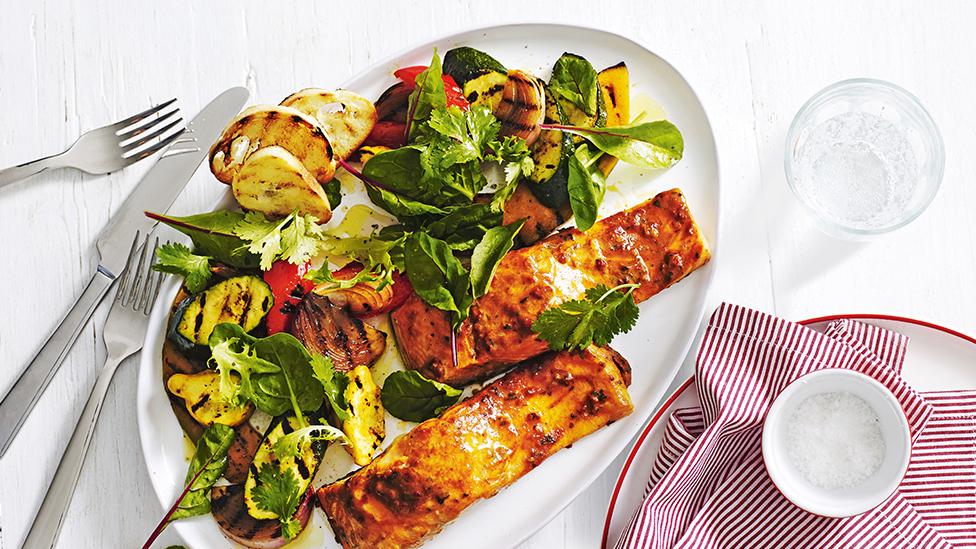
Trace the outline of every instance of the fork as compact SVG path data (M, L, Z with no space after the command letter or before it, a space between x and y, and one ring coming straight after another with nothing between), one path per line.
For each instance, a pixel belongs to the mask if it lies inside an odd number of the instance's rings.
M165 147L182 133L182 128L176 129L175 133L167 134L182 122L178 108L164 113L164 110L175 102L174 98L117 123L90 131L84 134L65 152L12 167L0 170L0 187L36 174L44 170L65 167L73 167L92 174L106 174L130 165L151 155Z
M100 372L88 401L65 450L51 484L21 549L50 549L54 547L75 488L111 381L122 360L141 350L151 308L161 285L162 274L151 270L159 243L157 237L153 247L149 250L149 236L142 244L136 233L116 297L103 331L107 354L105 365Z

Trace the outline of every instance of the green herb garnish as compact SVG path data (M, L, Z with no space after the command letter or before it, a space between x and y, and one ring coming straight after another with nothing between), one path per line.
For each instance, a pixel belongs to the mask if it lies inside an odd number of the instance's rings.
M185 284L189 292L194 293L201 291L206 288L207 283L212 274L210 264L211 256L194 255L188 247L180 243L167 243L157 249L156 253L157 261L152 267L155 271L183 276L185 280Z
M586 290L585 299L571 300L543 311L532 325L532 331L539 334L540 338L548 343L551 350L581 350L592 344L600 346L608 344L615 335L628 332L636 323L639 311L631 293L638 284L624 284L611 289L602 284ZM618 291L626 288L626 292Z
M322 229L318 226L318 219L311 215L299 216L297 211L280 220L268 220L261 212L249 212L245 215L244 220L235 226L234 233L247 243L247 250L261 257L260 265L263 270L269 270L276 259L284 259L294 264L299 265L308 261L319 251L323 237Z
M283 537L289 540L297 536L301 531L301 523L293 518L304 494L299 492L299 484L296 476L292 469L282 470L270 463L265 463L258 469L256 477L256 484L251 493L253 501L259 509L273 513L278 516L281 523Z

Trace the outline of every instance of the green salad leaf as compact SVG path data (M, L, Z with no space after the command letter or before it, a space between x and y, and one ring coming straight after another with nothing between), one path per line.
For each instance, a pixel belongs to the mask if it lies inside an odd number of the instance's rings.
M661 169L671 167L683 157L683 138L681 133L671 122L664 120L603 128L587 128L570 126L554 125L546 127L581 135L602 151L612 155L623 161L633 165L650 169Z
M360 176L373 203L396 217L399 224L380 231L379 238L391 243L387 251L390 264L406 274L420 297L429 304L451 313L455 327L466 317L473 299L485 292L503 254L495 253L507 245L506 252L521 225L502 229L505 201L513 192L519 175L531 170L532 161L523 140L509 137L498 140L500 124L486 107L476 106L467 112L455 107L434 107L425 119L415 118L418 130L410 145L375 155L366 162ZM506 182L490 200L475 202L476 196L486 188L488 181L482 171L482 164L489 161L500 162L506 174ZM478 274L473 280L468 265ZM315 276L329 278L323 273Z
M474 248L471 259L470 278L473 298L478 298L487 293L491 281L498 266L502 259L514 245L514 239L524 224L525 218L512 224L495 227L488 230L483 238Z
M473 299L469 291L470 283L470 274L446 243L423 232L415 232L408 237L404 246L404 258L405 272L415 292L427 303L442 310L452 313L453 322L456 326L465 317Z
M597 162L603 154L598 150L591 150L589 146L584 143L578 147L569 160L568 187L570 203L579 229L585 231L592 227L598 217L599 208L603 201L606 190L606 176L599 167Z
M190 463L183 492L156 527L142 548L149 549L168 524L181 518L207 514L211 509L209 490L225 472L229 463L228 450L235 437L234 429L225 425L215 423L208 427L201 435Z
M274 447L275 456L280 461L297 456L309 449L313 441L321 441L326 442L339 441L343 444L348 444L348 439L342 431L326 424L314 424L294 431L278 439Z
M322 405L326 395L344 394L343 376L327 375L327 371L333 367L326 357L315 359L295 337L285 332L280 332L264 338L255 338L244 332L241 327L233 323L221 323L214 327L209 340L213 360L221 377L221 394L230 401L241 405L250 399L259 409L275 417L291 411L304 424L303 412L317 411ZM240 383L234 383L231 373L240 375ZM333 402L333 406L344 410L344 403ZM324 383L330 383L330 388L326 388Z
M570 101L586 114L592 116L597 112L598 102L597 94L601 92L598 83L598 74L589 61L581 57L573 55L562 55L554 65L549 88L554 95L559 95Z
M313 377L321 383L326 397L338 421L343 422L351 418L348 409L348 404L345 397L345 392L349 382L349 376L337 371L329 358L316 353L311 355L312 359L311 365Z
M435 381L426 378L416 371L395 371L387 378L381 390L381 400L384 407L391 415L406 421L420 422L439 416L444 410L457 402L463 392L448 385Z
M215 422L206 429L199 439L186 476L185 487L189 490L178 503L178 509L171 515L170 521L182 518L210 513L210 503L209 490L224 473L229 465L228 450L235 437L233 428Z
M196 252L202 256L208 256L233 267L269 269L275 260L284 259L294 264L304 263L317 254L326 238L316 218L310 215L298 215L297 211L279 220L269 220L260 212L241 213L223 210L185 217L170 217L146 212L149 217L162 222L190 236Z
M166 216L146 211L147 216L171 227L190 237L195 249L200 255L209 256L232 267L245 268L257 268L260 263L260 257L244 248L240 239L235 233L235 229L244 219L244 214L225 210L211 212L184 217Z
M441 62L435 48L431 62L428 68L416 76L414 89L408 99L407 134L409 140L413 140L419 131L418 123L427 119L432 111L446 107L447 100L442 75Z

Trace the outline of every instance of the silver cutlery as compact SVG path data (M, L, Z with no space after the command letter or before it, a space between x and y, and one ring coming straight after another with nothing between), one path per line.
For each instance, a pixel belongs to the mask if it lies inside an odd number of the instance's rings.
M55 544L80 475L109 386L121 362L142 348L150 311L160 288L162 274L151 270L158 244L158 237L151 250L148 234L143 245L137 233L132 244L126 267L121 278L115 300L105 324L103 334L107 354L106 361L98 376L91 394L62 457L51 484L22 547L26 549L52 549Z
M136 233L147 234L156 223L144 214L147 209L164 213L175 200L209 152L209 146L218 139L227 123L240 112L249 95L245 87L230 88L208 104L188 125L180 137L166 150L125 202L100 235L96 245L100 259L98 267L85 291L0 403L0 458L4 455L42 393L59 367L84 326L112 283L125 267L131 236Z
M0 170L0 187L20 180L45 170L66 167L73 167L92 174L106 174L130 165L150 156L173 142L182 131L177 126L182 122L178 108L166 111L177 99L172 99L117 123L90 131L84 134L65 152L12 167Z

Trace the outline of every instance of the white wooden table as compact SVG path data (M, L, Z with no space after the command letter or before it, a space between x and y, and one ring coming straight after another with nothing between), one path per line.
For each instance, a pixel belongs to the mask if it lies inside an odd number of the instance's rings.
M275 102L304 86L333 87L381 58L420 40L463 28L514 21L588 24L633 38L672 63L695 88L710 117L719 150L722 192L720 240L707 312L726 300L795 320L837 313L878 313L916 318L976 335L976 187L969 162L976 149L976 34L976 4L966 1L792 1L772 0L663 2L655 0L607 3L571 0L469 2L277 0L273 2L56 2L5 2L0 19L0 167L61 151L82 132L139 111L150 104L176 96L188 116L228 86L246 85L254 102ZM942 189L928 211L911 225L883 239L867 243L843 243L819 233L789 192L783 170L784 136L797 108L822 86L850 77L874 77L898 83L920 97L940 124L948 153ZM0 287L0 390L5 392L85 286L96 265L94 239L149 166L148 162L105 177L66 170L43 174L0 190L0 248L5 266ZM57 547L66 548L139 548L161 516L141 455L134 412L136 361L130 358L115 379ZM100 333L107 309L103 306L89 324L8 454L0 462L0 547L19 549L105 356ZM621 457L557 518L524 544L523 548L598 547L612 487L622 463ZM224 189L202 168L171 211L180 215L204 211ZM155 546L180 542L171 530ZM692 363L686 361L678 378L688 377Z

